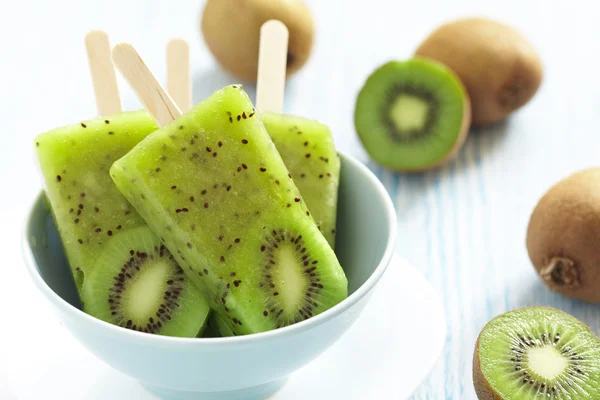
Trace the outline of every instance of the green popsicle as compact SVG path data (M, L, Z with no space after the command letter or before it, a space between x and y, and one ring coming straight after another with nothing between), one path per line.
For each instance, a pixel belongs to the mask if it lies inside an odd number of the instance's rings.
M43 176L47 195L78 289L80 290L86 273L88 273L101 252L106 241L111 235L128 228L145 224L143 220L121 194L111 180L108 172L113 162L126 154L129 150L150 133L157 129L156 125L146 112L138 111L119 114L110 117L98 118L51 130L36 137L35 143L40 169Z
M334 247L340 166L339 157L335 148L330 128L320 122L290 115L271 113L261 113L260 117L293 178L296 185L303 197L318 226L332 247Z
M164 242L186 273L201 289L214 311L218 313L234 334L249 334L282 327L311 317L330 308L347 297L347 280L332 249L317 226L274 145L248 98L239 85L232 85L218 91L176 120L150 135L111 167L111 175L117 186Z

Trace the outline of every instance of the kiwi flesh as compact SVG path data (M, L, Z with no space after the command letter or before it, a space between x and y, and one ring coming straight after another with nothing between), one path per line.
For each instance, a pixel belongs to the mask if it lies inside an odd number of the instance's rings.
M512 28L499 22L483 18L467 18L450 22L439 27L426 38L416 50L415 55L430 58L444 63L458 75L466 87L471 99L473 125L481 125L500 121L524 105L534 96L542 82L543 69L541 59L531 44L519 33Z
M82 296L84 300L84 311L95 317L118 326L136 331L170 336L187 337L195 337L202 333L202 329L210 311L208 304L193 283L186 276L159 238L145 225L123 231L112 237L106 244L105 250L99 258L83 284Z
M577 299L590 302L600 302L600 253L597 248L600 241L600 168L591 168L572 174L551 187L536 205L528 224L526 243L530 260L545 284L552 290Z
M222 67L240 80L250 83L256 82L259 50L260 30L263 23L273 19L283 22L289 31L286 77L294 75L309 59L312 51L314 36L314 26L312 14L303 0L274 1L270 0L208 0L203 11L201 26L202 33L208 48Z
M600 342L587 326L569 314L551 308L541 307L531 307L514 310L496 317L483 328L476 343L473 366L473 377L475 390L480 400L576 399L597 399L600 392Z
M431 168L441 164L450 158L460 149L466 138L470 123L470 104L465 88L453 72L438 62L417 58L405 61L392 61L383 65L370 75L359 94L356 103L354 119L357 133L364 147L374 161L387 168L398 171L419 171Z

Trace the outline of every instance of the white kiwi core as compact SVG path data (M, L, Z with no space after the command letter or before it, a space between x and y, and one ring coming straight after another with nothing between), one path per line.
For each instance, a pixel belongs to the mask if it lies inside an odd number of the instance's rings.
M145 320L154 315L161 302L163 293L160 289L166 286L166 282L170 277L172 267L170 263L160 259L145 262L147 263L133 279L125 293L124 304L126 315L130 315L141 320Z
M306 289L306 280L298 266L301 265L301 261L297 259L294 249L287 246L281 246L277 256L278 259L277 286L281 287L282 295L281 302L285 314L290 315L295 315L301 302Z
M567 359L555 348L551 346L547 346L543 347L530 348L527 353L528 355L528 365L529 369L549 381L551 381L558 377L564 372L566 371L569 365Z
M416 96L406 94L398 95L389 109L389 114L390 118L398 129L398 130L403 131L419 130L425 127L429 112L429 104L421 98Z

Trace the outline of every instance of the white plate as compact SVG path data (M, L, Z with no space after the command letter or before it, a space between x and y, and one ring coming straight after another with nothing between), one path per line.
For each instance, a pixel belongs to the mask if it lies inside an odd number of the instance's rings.
M428 375L442 351L446 334L446 326L444 312L437 292L421 274L405 261L395 256L363 313L351 329L327 352L292 376L279 392L271 396L268 400L342 399L346 400L389 399L399 400L408 398Z
M429 373L441 352L445 338L446 326L442 307L437 293L421 274L397 257L389 267L367 307L357 322L332 348L310 364L295 373L279 391L270 396L268 400L343 399L404 399L409 397ZM82 348L59 324L50 322L54 315L47 315L48 310L43 308L37 312L45 323L32 325L22 335L38 335L38 340L19 350L9 351L10 371L0 372L0 380L10 378L11 390L17 400L59 399L64 400L79 399L96 400L117 399L140 400L156 400L134 380L109 367Z

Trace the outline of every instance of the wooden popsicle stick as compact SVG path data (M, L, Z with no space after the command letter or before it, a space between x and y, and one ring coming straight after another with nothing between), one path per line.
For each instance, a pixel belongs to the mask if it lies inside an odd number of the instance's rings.
M170 41L167 46L167 90L175 102L184 113L190 109L192 104L192 88L190 70L189 45L184 39L176 38Z
M287 54L289 32L287 28L281 21L275 20L269 20L262 25L260 33L259 58L258 65L257 86L256 107L259 112L270 112L281 113L283 108L283 104L286 74Z
M113 64L111 60L111 53L108 35L103 31L95 30L89 32L85 38L85 44L92 81L95 95L98 114L101 116L106 116L121 113L122 109L116 77Z
M127 43L120 43L113 48L112 53L113 62L130 85L146 109L152 116L156 123L160 126L165 126L182 115L181 111L163 87L162 87L131 44Z

